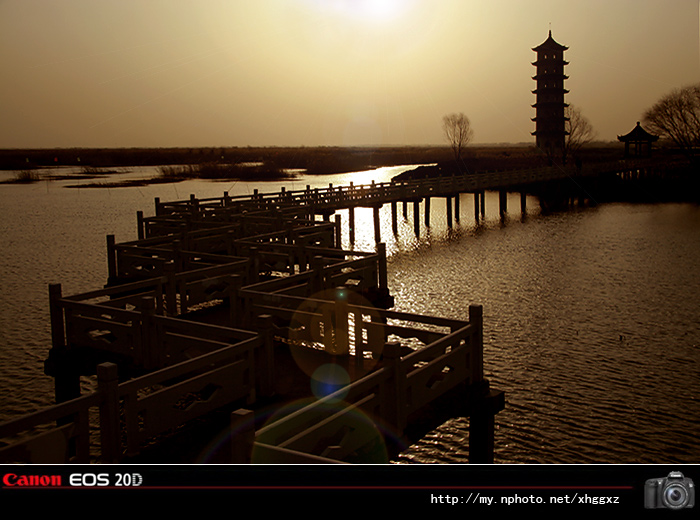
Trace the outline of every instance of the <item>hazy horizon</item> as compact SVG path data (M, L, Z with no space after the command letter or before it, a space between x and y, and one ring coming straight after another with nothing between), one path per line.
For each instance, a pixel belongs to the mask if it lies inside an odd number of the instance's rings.
M0 62L3 66L3 80L0 84L0 148L126 148L344 146L444 146L440 119L448 112L465 112L474 126L474 145L534 143L533 48L546 40L550 27L555 40L566 46L568 103L578 106L594 127L597 141L612 141L631 130L647 108L673 89L700 82L699 8L697 0L534 1L504 0L478 1L452 0L209 0L205 3L174 0L61 0L0 0Z

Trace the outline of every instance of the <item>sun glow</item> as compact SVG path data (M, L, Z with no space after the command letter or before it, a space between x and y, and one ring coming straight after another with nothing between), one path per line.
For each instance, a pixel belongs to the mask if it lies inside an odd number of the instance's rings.
M375 22L380 23L393 21L405 12L407 7L411 2L407 0L313 0L317 7L335 15L366 22Z

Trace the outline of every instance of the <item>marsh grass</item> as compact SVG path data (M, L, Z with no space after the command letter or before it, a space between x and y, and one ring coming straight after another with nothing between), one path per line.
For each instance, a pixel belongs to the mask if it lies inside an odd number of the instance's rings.
M29 170L22 170L17 172L11 182L20 183L32 183L40 180L40 176L37 172Z
M198 166L198 177L201 179L216 180L220 179L223 180L235 179L242 180L275 180L291 178L293 175L269 162L253 162L249 163L238 163L234 164L214 163L205 163Z
M162 166L158 167L159 177L165 180L177 181L191 179L198 177L196 165L183 165L181 166Z
M195 165L163 166L158 167L159 178L163 180L178 181L192 179L217 180L228 180L232 179L243 180L273 180L290 178L292 175L272 164L266 162L244 163L229 164L223 163L209 162Z

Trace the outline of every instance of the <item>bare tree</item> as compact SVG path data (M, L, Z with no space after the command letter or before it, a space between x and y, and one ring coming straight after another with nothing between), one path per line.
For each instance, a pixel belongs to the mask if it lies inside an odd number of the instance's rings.
M456 162L461 165L462 150L467 146L473 137L473 131L468 117L462 113L453 113L443 116L443 130L446 138L452 148Z
M580 109L572 105L568 105L565 110L565 129L567 133L563 153L563 163L566 164L568 157L575 157L583 146L591 142L595 136L594 130L588 119L583 116Z
M671 93L665 96L649 109L645 113L643 118L646 126L654 133L672 140L687 156L692 158L694 154L694 148L700 144L700 83L672 91Z

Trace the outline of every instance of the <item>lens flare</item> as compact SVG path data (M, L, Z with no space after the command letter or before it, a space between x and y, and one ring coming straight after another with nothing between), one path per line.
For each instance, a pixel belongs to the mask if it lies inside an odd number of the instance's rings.
M386 444L385 436L377 425L366 413L342 401L316 401L312 399L294 402L282 408L272 416L258 433L252 455L251 462L255 464L273 464L283 462L330 462L334 460L352 463L385 464L389 462L389 451Z
M328 363L319 367L312 376L311 381L311 386L313 394L320 399L330 395L340 390L350 384L350 377L347 371L342 367L336 364ZM346 391L334 396L334 400L342 400L348 392Z

